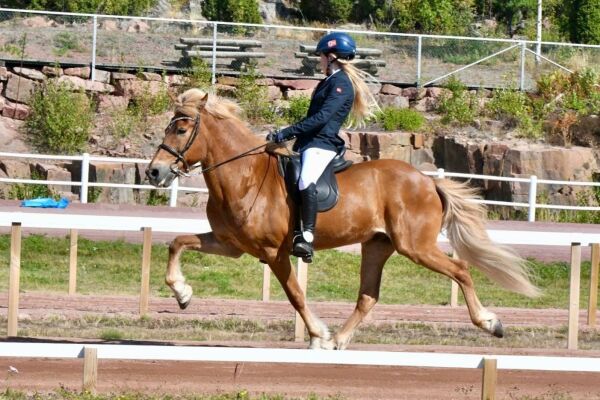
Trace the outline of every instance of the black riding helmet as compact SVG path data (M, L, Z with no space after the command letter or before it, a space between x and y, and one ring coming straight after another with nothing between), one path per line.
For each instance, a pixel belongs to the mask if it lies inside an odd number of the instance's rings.
M341 32L333 32L326 35L321 38L318 43L315 51L316 55L334 53L338 58L346 60L353 60L356 54L356 45L353 39L348 34Z

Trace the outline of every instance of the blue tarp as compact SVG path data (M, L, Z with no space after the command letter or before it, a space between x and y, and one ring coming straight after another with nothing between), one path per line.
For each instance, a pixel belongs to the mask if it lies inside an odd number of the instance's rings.
M23 200L21 203L21 207L49 208L65 208L69 205L69 200L65 198L61 198L61 199L57 201L51 198L38 198L34 199Z

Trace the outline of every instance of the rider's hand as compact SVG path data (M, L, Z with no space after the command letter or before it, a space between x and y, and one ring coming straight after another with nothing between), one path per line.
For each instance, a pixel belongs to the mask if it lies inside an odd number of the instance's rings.
M282 132L278 130L271 132L266 136L266 140L270 142L279 143L280 143L286 140L286 139Z

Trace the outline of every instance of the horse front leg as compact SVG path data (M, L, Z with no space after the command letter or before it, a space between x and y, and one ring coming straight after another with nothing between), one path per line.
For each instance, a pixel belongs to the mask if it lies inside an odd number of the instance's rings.
M378 301L383 267L388 259L395 250L390 240L384 236L376 236L363 244L362 243L361 254L362 252L360 279L360 287L357 302L354 311L339 331L334 336L335 349L340 350L346 349L351 339L356 328L368 314Z
M280 283L290 302L294 308L299 314L303 320L307 328L310 338L309 349L332 349L334 348L329 329L326 324L313 314L307 306L305 295L300 286L288 255L280 256L275 260L269 262L269 266Z
M180 256L183 251L187 249L192 249L200 252L237 258L244 253L232 246L218 242L213 233L209 232L196 235L185 235L177 236L169 246L169 256L165 280L166 284L171 288L181 309L185 309L190 303L193 292L191 285L185 283L185 278L181 271L180 264Z

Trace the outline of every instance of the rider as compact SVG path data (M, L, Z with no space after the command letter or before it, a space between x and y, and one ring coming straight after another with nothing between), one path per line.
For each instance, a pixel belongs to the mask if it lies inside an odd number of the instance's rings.
M322 37L317 44L316 52L320 57L320 68L326 76L315 88L306 117L298 123L273 133L268 139L278 143L297 137L293 149L301 154L301 170L299 184L301 203L300 211L302 226L295 229L292 254L310 261L313 254L313 245L317 208L317 198L316 183L327 166L335 156L344 150L345 144L338 134L341 126L350 114L352 123L360 124L364 119L372 115L372 108L378 106L363 77L368 76L350 63L356 55L356 43L347 33L333 32Z

